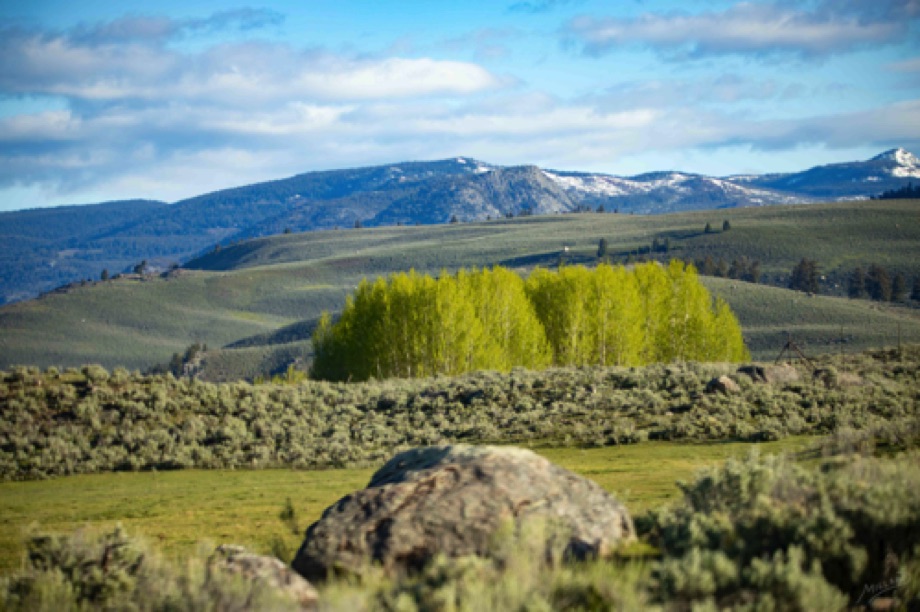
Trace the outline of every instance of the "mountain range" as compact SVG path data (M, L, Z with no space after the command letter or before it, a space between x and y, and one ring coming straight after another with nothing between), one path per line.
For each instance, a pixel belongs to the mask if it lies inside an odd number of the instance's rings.
M180 264L219 245L259 236L321 229L480 221L512 215L551 214L595 210L624 214L661 214L682 211L868 198L920 178L920 160L905 149L892 149L866 161L825 165L794 173L716 177L674 171L656 172L627 177L605 174L549 170L531 166L503 167L464 157L428 162L408 162L372 167L313 172L279 180L223 190L172 203L138 200L0 213L0 303L22 300L75 281L124 272L145 260L153 270Z

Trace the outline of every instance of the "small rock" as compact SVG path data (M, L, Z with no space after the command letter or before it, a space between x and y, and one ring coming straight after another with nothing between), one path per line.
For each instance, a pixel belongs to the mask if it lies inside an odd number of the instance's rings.
M374 474L367 488L345 497L325 511L319 521L310 526L291 566L310 580L323 580L331 573L358 573L371 561L394 573L419 570L438 554L453 558L469 555L488 556L495 532L509 519L519 526L526 518L556 521L569 530L566 553L575 557L608 556L619 543L635 539L635 529L626 508L595 483L555 465L529 450L506 447L472 447L460 445L422 448L400 453Z
M707 393L720 393L726 395L740 393L741 389L736 382L727 376L724 375L717 378L713 378L706 386L705 391Z
M259 583L283 593L298 603L301 608L307 610L315 610L318 604L318 593L310 583L287 565L275 557L258 555L247 551L244 547L231 545L220 545L208 560L208 573L209 577L216 570L240 576L247 580Z
M768 383L775 384L787 384L797 382L802 378L799 372L794 366L787 364L775 365L766 367L765 370Z

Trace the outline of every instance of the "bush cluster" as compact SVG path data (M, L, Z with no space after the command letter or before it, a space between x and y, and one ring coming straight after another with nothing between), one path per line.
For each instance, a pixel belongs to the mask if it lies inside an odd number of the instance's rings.
M770 383L755 382L728 364L662 364L640 368L609 367L553 368L544 371L478 372L455 378L397 379L359 383L304 382L296 384L207 383L194 379L106 370L96 365L64 371L20 368L0 373L0 478L8 480L124 470L289 467L306 469L377 465L399 450L438 443L501 443L600 446L656 440L774 440L795 434L837 434L827 447L829 453L862 437L862 443L902 449L919 443L920 347L907 347L901 355L885 351L842 357L822 357L817 379L799 364L796 378ZM731 374L741 387L737 394L704 393L708 381L721 374Z
M150 610L179 612L205 610L297 610L296 602L265 584L210 568L205 548L181 565L168 561L141 540L129 537L119 526L111 531L99 533L80 531L70 535L34 535L27 540L28 561L25 569L11 576L0 578L0 609L29 611L108 610Z
M678 507L655 510L638 522L638 529L662 552L663 560L657 567L658 598L663 601L681 600L723 608L758 604L761 609L842 609L846 604L865 605L881 594L918 597L920 556L920 456L913 451L894 461L848 456L845 463L826 464L823 470L809 470L781 456L759 457L755 452L742 461L728 461L724 466L703 472L692 484L680 484L685 500Z

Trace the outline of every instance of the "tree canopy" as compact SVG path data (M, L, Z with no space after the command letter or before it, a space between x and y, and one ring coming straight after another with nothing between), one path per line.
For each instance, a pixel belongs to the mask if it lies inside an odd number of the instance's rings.
M440 275L437 279L411 271L361 283L336 322L325 312L313 336L315 355L313 377L333 380L450 375L485 369L505 371L518 366L537 369L553 365L630 365L687 360L741 361L748 357L738 322L724 301L714 299L699 281L694 267L674 260L667 268L653 262L629 269L602 264L592 270L579 266L563 266L559 271L537 270L525 281L518 274L499 267Z

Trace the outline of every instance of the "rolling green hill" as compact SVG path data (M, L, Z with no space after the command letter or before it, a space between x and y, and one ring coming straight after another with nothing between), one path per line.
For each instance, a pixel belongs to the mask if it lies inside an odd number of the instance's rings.
M671 250L656 257L695 260L708 256L730 260L743 256L761 261L764 282L785 286L792 266L803 257L816 260L824 277L820 292L836 294L811 297L779 288L713 278L705 281L713 292L725 298L737 313L755 358L774 358L789 332L810 351L825 352L896 344L899 332L903 341L920 341L918 310L844 298L845 279L854 266L878 263L913 280L920 272L920 201L876 201L803 206L738 209L651 216L576 214L505 219L471 224L322 231L254 239L191 261L186 268L162 277L131 277L96 283L0 308L0 367L23 364L71 366L90 362L141 369L164 362L196 341L209 345L204 368L209 377L224 379L283 369L288 362L309 352L309 323L324 310L338 310L360 279L411 268L435 274L442 269L499 264L525 272L536 266L557 266L566 246L568 263L595 264L598 241L606 237L614 263L621 263L656 239L668 239ZM725 218L731 222L730 231L702 232L707 222L720 229Z

